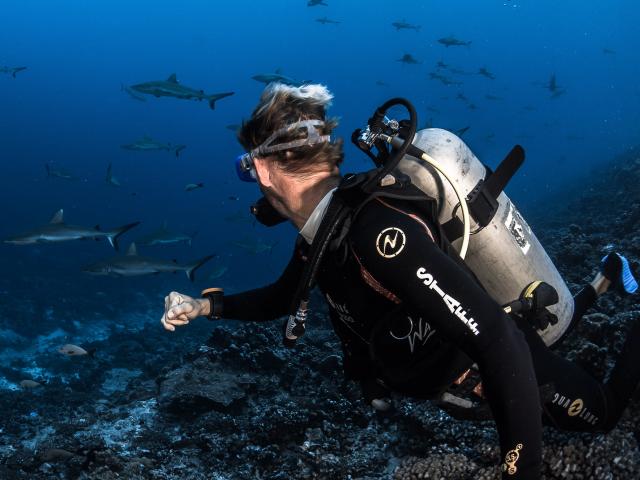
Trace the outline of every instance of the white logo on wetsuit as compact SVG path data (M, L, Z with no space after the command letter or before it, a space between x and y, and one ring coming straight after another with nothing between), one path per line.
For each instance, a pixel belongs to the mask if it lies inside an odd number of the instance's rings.
M355 321L348 310L345 305L336 304L327 293L326 297L329 304L337 313L341 321L348 324L352 324L356 322Z
M405 335L397 334L400 329L392 330L388 330L391 337L399 341L408 340L409 346L411 353L414 353L414 351L416 340L420 342L423 347L434 333L435 335L435 331L429 323L425 321L420 316L416 322L409 316L405 317L408 322L408 331ZM404 328L403 330L399 333L404 333Z
M392 258L398 255L403 250L406 241L406 237L404 233L401 229L394 227L390 227L381 231L376 240L376 247L379 254L385 258Z
M422 283L430 289L436 291L442 298L444 302L452 313L462 321L475 335L479 334L478 326L473 318L466 319L466 312L461 305L459 301L447 294L439 287L437 282L431 274L426 272L425 268L421 267L416 272L417 278L424 281Z

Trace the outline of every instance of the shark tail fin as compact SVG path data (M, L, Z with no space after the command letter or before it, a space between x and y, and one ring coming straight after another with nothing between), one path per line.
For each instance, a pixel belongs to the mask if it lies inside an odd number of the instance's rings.
M117 252L119 248L118 240L121 235L140 224L141 222L137 222L131 223L112 230L108 233L107 237L109 242Z
M235 92L227 92L223 93L210 95L208 99L209 101L209 105L212 110L215 110L215 103L216 101L229 96L234 95Z
M209 255L187 266L186 273L188 278L192 283L195 279L195 271L207 262L217 255Z
M178 158L180 154L186 147L186 145L179 145L175 147L175 152L176 158Z

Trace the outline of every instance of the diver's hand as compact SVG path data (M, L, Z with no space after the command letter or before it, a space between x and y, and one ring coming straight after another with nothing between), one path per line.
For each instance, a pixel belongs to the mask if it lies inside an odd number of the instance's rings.
M161 323L167 331L175 331L176 326L188 325L189 321L194 319L200 316L209 314L210 304L208 299L195 299L191 297L174 291L165 297L165 311L161 319Z

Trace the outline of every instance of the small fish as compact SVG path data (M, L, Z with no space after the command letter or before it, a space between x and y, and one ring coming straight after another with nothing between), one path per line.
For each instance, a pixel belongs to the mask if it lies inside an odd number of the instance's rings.
M204 183L202 182L198 182L200 183L195 183L187 184L185 187L185 191L192 191L204 187Z
M502 100L502 97L497 96L490 94L486 94L485 97L485 99L489 100L494 101Z
M448 65L446 64L441 60L439 60L436 65L438 69L439 68L448 68Z
M396 61L406 64L419 64L422 62L420 62L410 54L406 53L401 57L401 58Z
M378 86L388 86L388 84L383 81L379 80L378 80L374 83Z
M319 5L326 6L328 6L329 5L322 0L308 0L307 5L307 6L311 7Z
M241 199L237 196L231 195L227 198L230 200L235 201L237 201Z
M38 387L42 386L42 384L38 382L28 379L27 379L20 381L19 384L23 389L34 389Z
M613 50L605 47L605 48L602 49L602 52L603 54L614 55L616 54L616 51Z
M323 17L316 19L316 22L320 23L324 25L329 24L340 24L341 22L330 19L329 18L325 16L326 17Z
M57 351L62 354L69 356L83 356L87 355L93 357L95 353L96 349L94 348L87 350L83 348L73 344L65 344L64 346L60 347Z

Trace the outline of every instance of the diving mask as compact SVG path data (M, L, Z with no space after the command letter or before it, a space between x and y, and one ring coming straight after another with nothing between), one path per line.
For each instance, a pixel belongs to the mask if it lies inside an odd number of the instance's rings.
M325 125L324 120L313 119L311 120L305 120L293 123L275 131L259 146L247 153L242 154L237 157L235 161L236 171L240 180L248 182L255 182L257 181L253 159L257 157L263 157L273 153L303 146L310 146L322 143L329 142L331 139L330 135L321 135L316 127L320 127ZM302 138L279 144L273 144L277 139L300 130L306 130L306 138Z

